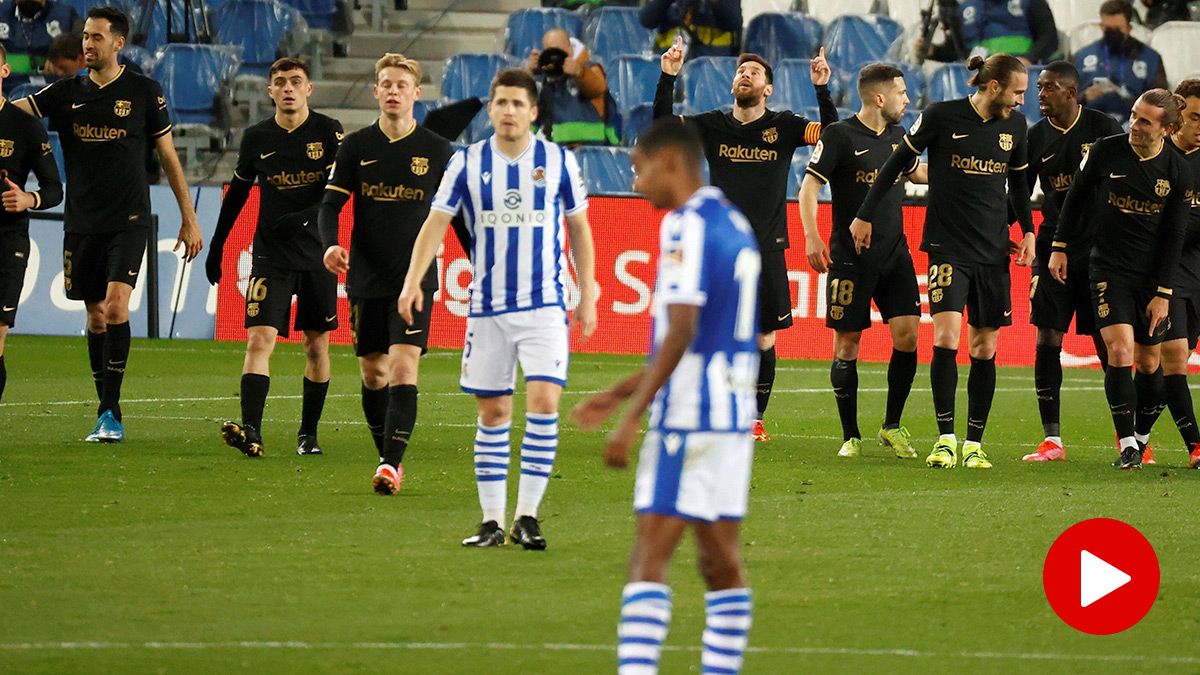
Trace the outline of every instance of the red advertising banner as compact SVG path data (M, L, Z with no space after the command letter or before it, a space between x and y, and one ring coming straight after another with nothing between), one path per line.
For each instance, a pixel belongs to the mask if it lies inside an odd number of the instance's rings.
M596 245L599 326L594 336L583 342L573 330L572 349L579 352L644 354L649 349L650 307L658 242L658 228L662 214L642 199L622 197L590 197L589 215ZM798 210L794 205L787 210L793 245L787 252L795 325L776 334L779 357L828 360L832 355L833 333L823 325L826 312L826 276L812 271L805 258ZM223 280L219 288L216 339L244 341L244 307L251 260L249 250L257 216L258 196L256 187L226 245ZM430 337L432 347L461 348L468 305L471 270L469 260L452 234L446 240L436 260L440 285L435 301ZM1003 365L1033 365L1035 330L1029 323L1030 269L1012 265L1013 326L1002 330L997 362ZM913 254L923 309L919 337L920 360L930 359L933 334L926 293L927 255L917 250L924 219L924 206L905 206L904 225ZM869 361L887 361L892 347L886 326L880 323L863 334L860 358ZM1090 337L1068 334L1063 345L1064 365L1084 366L1097 364ZM343 285L339 285L339 327L332 337L335 343L349 343L348 308ZM833 221L828 203L819 206L819 229L827 242ZM349 202L341 215L342 243L348 242L352 208ZM967 362L965 323L960 359Z

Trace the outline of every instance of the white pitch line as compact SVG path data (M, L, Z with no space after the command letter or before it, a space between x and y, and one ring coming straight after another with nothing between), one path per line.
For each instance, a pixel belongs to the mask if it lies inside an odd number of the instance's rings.
M0 643L0 651L16 652L53 651L143 650L158 651L196 651L214 649L271 650L400 650L423 651L476 651L480 650L574 652L615 652L615 644L549 643L534 644L450 642L356 642L256 641L188 642L155 641L137 642L71 641L67 642L38 642ZM772 647L750 646L746 652L759 654L828 655L948 659L957 658L993 660L1200 664L1200 657L1189 656L1113 654L1073 654L1046 652L941 652L910 649L878 649L843 647ZM664 651L694 653L701 651L699 646L664 645Z

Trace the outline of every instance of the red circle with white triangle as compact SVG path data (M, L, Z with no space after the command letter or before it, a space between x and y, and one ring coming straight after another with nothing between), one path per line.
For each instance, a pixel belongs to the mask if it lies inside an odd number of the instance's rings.
M1160 570L1156 554L1148 540L1135 528L1121 521L1107 518L1096 518L1080 522L1065 530L1050 547L1043 567L1043 582L1047 600L1056 614L1067 624L1079 631L1096 635L1114 634L1134 626L1149 612L1156 598L1160 582Z

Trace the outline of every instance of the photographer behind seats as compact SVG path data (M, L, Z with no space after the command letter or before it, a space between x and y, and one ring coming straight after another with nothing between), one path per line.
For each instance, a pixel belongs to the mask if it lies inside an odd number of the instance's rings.
M542 37L542 50L533 50L528 57L527 67L539 81L540 87L536 125L543 135L557 143L573 147L581 145L619 145L621 136L621 120L616 102L608 91L607 78L601 65L592 62L585 46L561 29L550 29Z

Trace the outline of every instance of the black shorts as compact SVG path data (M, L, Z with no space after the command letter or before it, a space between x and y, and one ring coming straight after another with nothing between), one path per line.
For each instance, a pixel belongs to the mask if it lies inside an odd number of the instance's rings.
M297 308L293 328L300 331L328 332L337 329L337 277L324 269L299 271L270 268L266 266L260 266L252 270L246 295L246 310L245 327L267 326L276 328L280 336L289 337L288 320L290 315L293 295L297 300Z
M827 309L826 326L840 332L856 332L871 326L871 304L873 300L885 323L898 316L919 316L921 311L918 286L911 256L906 247L900 246L888 260L877 268L864 268L861 264L851 265L835 262L831 264L826 283Z
M1086 258L1071 259L1068 269L1068 278L1065 284L1057 282L1049 273L1048 266L1050 251L1048 246L1045 255L1039 250L1030 283L1030 302L1031 306L1030 323L1038 328L1055 330L1064 333L1069 330L1073 316L1075 320L1075 334L1080 335L1094 335L1096 330Z
M10 327L15 327L15 319L28 263L30 244L27 232L19 230L0 232L0 323Z
M406 323L397 310L398 295L377 298L351 299L349 311L350 327L356 355L360 357L375 353L387 353L391 345L403 344L419 347L423 355L427 351L430 319L434 293L428 289L424 294L422 311L414 313L413 324Z
M930 256L930 265L928 279L928 292L931 316L945 311L962 312L965 306L969 325L976 328L996 328L1012 325L1011 281L1008 264L989 264L948 262Z
M1091 291L1096 323L1098 330L1113 325L1127 324L1133 326L1135 343L1150 346L1160 344L1170 328L1172 323L1170 315L1158 325L1153 336L1149 335L1149 320L1146 316L1146 308L1156 296L1154 288L1140 288L1121 281L1112 282L1101 280L1092 280Z
M778 251L765 251L761 253L761 270L759 284L760 331L765 334L793 326L792 307L793 308L784 250Z
M1164 336L1164 341L1183 339L1188 340L1189 350L1194 350L1200 340L1200 297L1180 297L1170 300L1169 320L1170 324Z
M92 303L103 301L107 294L107 285L112 282L121 282L136 287L147 245L149 235L145 228L96 234L82 234L68 232L64 233L63 258L64 284L67 298Z

